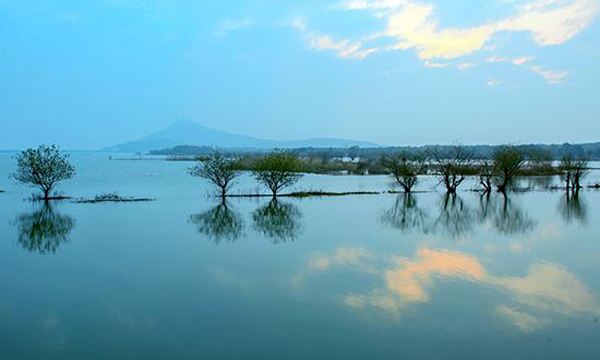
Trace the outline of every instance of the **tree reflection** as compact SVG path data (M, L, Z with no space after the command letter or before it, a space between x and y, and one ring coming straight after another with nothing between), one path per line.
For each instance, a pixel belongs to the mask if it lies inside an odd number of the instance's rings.
M479 201L479 219L480 223L484 223L490 219L494 215L495 211L495 197L492 197L491 192L486 192L481 195Z
M510 235L521 233L526 233L532 230L536 225L535 221L531 218L527 212L510 200L508 196L504 194L502 197L502 204L494 219L494 224L499 233Z
M268 205L261 207L254 211L253 218L255 229L264 235L272 239L274 243L277 243L295 240L301 231L302 227L301 219L302 215L299 209L292 204L280 202L275 198L270 201Z
M473 231L473 212L465 203L461 197L456 194L446 194L442 197L441 206L441 212L434 224L434 228L441 228L453 238L459 238L465 236Z
M587 222L587 207L584 201L580 199L578 192L572 193L567 192L561 199L559 206L559 211L563 219L567 223L577 221L583 224Z
M31 213L24 213L18 216L14 223L18 229L18 243L25 249L31 252L43 254L52 254L56 252L62 243L69 240L69 236L75 225L75 221L70 217L56 212L48 202L44 202L38 209Z
M382 213L380 217L381 222L393 228L395 228L405 232L415 229L419 229L425 233L429 232L428 231L427 223L428 217L427 213L421 209L418 205L416 196L409 193L405 193L397 196L394 206Z
M198 214L194 214L189 217L189 222L194 224L196 227L198 232L212 239L217 244L218 244L225 240L232 242L236 241L241 235L242 237L244 227L243 220L236 212L230 209L225 200L218 205L205 212Z

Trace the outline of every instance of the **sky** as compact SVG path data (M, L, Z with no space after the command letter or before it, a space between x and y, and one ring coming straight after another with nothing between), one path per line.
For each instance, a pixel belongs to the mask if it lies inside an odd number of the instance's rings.
M18 149L43 143L56 143L67 149L95 149L139 138L184 118L216 129L264 138L287 140L317 137L339 137L372 141L384 145L537 143L588 142L600 140L600 0L343 0L339 1L241 0L197 1L187 0L0 0L0 149Z

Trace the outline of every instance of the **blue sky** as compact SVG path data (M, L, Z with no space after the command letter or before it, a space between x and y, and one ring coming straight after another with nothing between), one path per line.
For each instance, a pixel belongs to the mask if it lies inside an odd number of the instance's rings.
M64 1L42 0L0 0L0 148L9 149L54 142L71 149L93 149L141 137L184 117L218 129L265 138L286 139L332 136L374 141L382 144L575 142L600 141L600 24L600 0L462 0L236 1L98 0Z

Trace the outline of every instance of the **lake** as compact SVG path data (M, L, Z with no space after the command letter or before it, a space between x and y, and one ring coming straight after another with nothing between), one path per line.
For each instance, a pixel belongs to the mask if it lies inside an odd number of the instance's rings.
M223 206L210 195L210 186L185 173L191 163L159 161L112 161L104 154L73 154L77 177L60 185L58 190L75 197L90 197L103 192L155 198L154 202L87 204L56 202L50 206L24 201L34 190L7 179L15 161L6 152L0 156L0 217L0 358L5 359L524 359L595 359L599 358L600 322L600 191L583 190L577 199L568 198L560 191L543 191L540 187L560 182L557 178L519 180L534 190L488 197L466 190L476 185L467 183L456 198L445 198L433 178L424 178L417 188L426 191L409 196L390 194L277 200L232 198ZM385 190L392 186L389 177L306 175L294 190L354 191ZM233 193L261 191L247 174L240 179ZM594 170L583 183L600 183L600 172Z

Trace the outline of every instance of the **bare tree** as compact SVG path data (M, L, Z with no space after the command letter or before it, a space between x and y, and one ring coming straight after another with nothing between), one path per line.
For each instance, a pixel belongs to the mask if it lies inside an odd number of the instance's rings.
M292 185L298 181L302 175L298 172L300 167L299 160L296 155L280 150L276 150L260 158L255 162L253 172L257 180L269 188L274 198L281 189Z
M505 145L497 149L493 154L494 168L496 175L496 185L499 192L505 193L507 188L512 182L515 176L522 167L524 163L525 159L523 154L517 147Z
M581 183L581 179L587 174L589 170L588 161L584 159L579 159L574 162L573 171L572 187L574 192L578 192L582 187Z
M574 161L570 155L566 155L562 158L561 162L560 169L563 174L563 178L564 178L566 184L565 188L566 192L569 192L571 188L572 175L574 165Z
M17 162L17 170L11 175L14 179L22 183L29 184L39 187L43 194L43 199L46 201L50 200L51 192L57 183L61 181L73 178L75 175L75 169L68 159L68 155L61 152L59 147L55 145L41 145L36 149L30 148L21 152L16 158Z
M409 154L405 152L399 152L401 153L391 156L385 157L383 160L383 166L394 178L398 184L402 187L405 193L411 193L412 189L418 181L418 176L426 173L427 167L427 157L425 153Z
M565 155L562 160L560 168L566 183L566 191L578 192L582 187L581 183L581 179L586 175L589 170L588 160L582 158L575 160L569 155Z
M440 181L446 188L448 194L455 194L458 187L466 178L468 174L472 172L473 161L471 152L462 146L453 146L447 151L436 151L434 155Z
M480 184L482 185L484 194L490 194L492 190L493 186L494 176L494 169L493 162L489 160L479 160L476 171L479 179Z
M207 157L200 159L198 164L189 169L189 174L193 176L199 177L207 180L216 186L220 191L221 198L225 199L227 192L232 184L234 179L240 174L237 160L225 157L219 152L215 152Z

